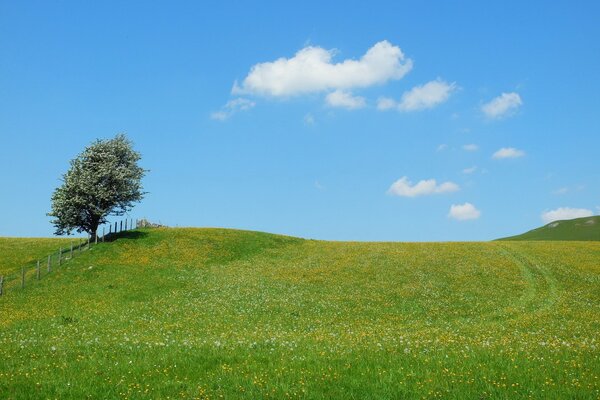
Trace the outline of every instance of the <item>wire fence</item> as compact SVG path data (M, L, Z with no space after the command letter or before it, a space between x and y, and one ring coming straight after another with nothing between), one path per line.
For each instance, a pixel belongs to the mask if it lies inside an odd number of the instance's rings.
M119 233L143 227L148 223L145 219L139 220L126 219L112 223L103 225L100 233L100 226L93 240L89 234L86 238L80 238L73 242L67 247L61 247L56 251L43 258L24 265L19 269L0 274L0 297L6 294L7 290L23 290L33 282L40 280L79 255L91 249L100 243L108 242L117 238Z

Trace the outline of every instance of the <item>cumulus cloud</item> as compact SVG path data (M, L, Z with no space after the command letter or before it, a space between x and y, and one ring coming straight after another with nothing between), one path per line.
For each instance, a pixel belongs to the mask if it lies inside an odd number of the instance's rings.
M471 152L477 151L479 148L479 146L475 144L466 144L462 146L463 150Z
M402 98L398 106L399 110L404 111L416 111L431 108L446 101L449 97L451 93L456 87L456 83L448 83L439 79L434 81L431 81L421 86L417 86L402 95Z
M463 220L469 220L476 219L480 217L481 213L473 204L467 202L462 204L451 205L448 217L451 218L462 221Z
M489 102L485 104L481 107L482 112L489 118L496 119L505 116L509 115L518 109L523 103L521 98L519 94L514 92L509 93L503 93L499 96L493 99Z
M372 46L359 60L347 59L338 63L332 62L336 50L327 50L320 47L309 46L300 50L291 58L280 58L274 61L255 64L240 85L234 84L233 94L255 94L282 97L332 90L343 89L362 88L384 83L390 80L400 79L412 69L412 60L405 57L401 49L387 41L381 41Z
M508 148L502 148L495 152L492 156L493 159L498 159L515 158L522 157L526 154L525 153L524 151L510 147Z
M350 110L355 109L362 108L366 106L366 102L364 98L359 96L354 96L349 92L341 90L337 90L330 93L326 96L326 102L329 106L334 107L338 107L345 108Z
M561 207L554 210L547 211L542 213L541 216L542 221L547 224L548 223L559 220L567 220L577 218L588 217L593 215L592 211L588 209L564 207Z
M474 173L477 169L477 166L473 166L473 167L466 168L461 171L465 174L470 174Z
M405 176L404 176L392 184L388 190L388 194L404 197L415 197L424 195L439 194L459 191L459 186L452 182L445 182L438 185L435 179L422 180L413 185L411 181Z
M416 111L432 108L446 101L450 95L457 87L455 83L448 83L440 79L438 79L424 84L420 86L417 86L408 91L404 92L400 101L387 97L379 97L377 104L377 108L382 111L393 109L405 112Z
M245 111L249 110L254 107L256 103L248 99L240 97L229 101L222 107L220 111L213 112L211 115L211 118L217 120L224 121L228 119L236 113L240 111Z

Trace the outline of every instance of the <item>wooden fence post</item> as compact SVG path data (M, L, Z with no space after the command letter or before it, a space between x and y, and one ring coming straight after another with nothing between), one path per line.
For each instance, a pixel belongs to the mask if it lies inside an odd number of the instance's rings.
M4 295L3 294L3 288L4 276L2 275L0 275L0 296Z
M41 261L37 260L36 271L37 280L41 279L40 278L40 262Z
M21 272L21 288L24 288L25 286L25 267L22 267Z
M114 231L115 235L118 231L117 230L117 226L118 222L116 220L115 222L115 226Z
M51 270L51 255L48 255L47 266L47 272L50 272Z
M125 219L125 231L129 230L128 229L127 227L128 223L128 219Z
M123 220L121 220L120 223L120 232L124 231L123 230Z

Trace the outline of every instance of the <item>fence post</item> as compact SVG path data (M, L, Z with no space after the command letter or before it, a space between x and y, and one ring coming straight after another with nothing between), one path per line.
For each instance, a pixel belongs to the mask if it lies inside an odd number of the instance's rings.
M47 266L47 272L50 272L51 270L51 255L48 255Z
M108 232L109 236L112 232L112 222L109 226L109 234Z
M125 219L125 231L129 230L128 229L127 227L128 223L128 219Z
M71 242L70 245L70 257L72 260L73 256L73 242Z
M117 226L118 222L116 220L115 222L115 227L114 232L116 235L117 231Z
M123 230L123 220L121 220L120 223L120 232L124 231Z
M40 262L41 261L37 260L36 272L37 280L41 279L40 278Z
M21 288L24 288L25 286L25 267L22 267L21 272Z
M0 275L0 296L4 295L3 294L3 288L4 276L2 275Z
M105 227L103 227L102 232L102 242L105 242Z
M60 247L58 255L58 266L60 266L62 262L62 247Z
M95 244L99 243L98 242L98 232L96 229L95 236Z

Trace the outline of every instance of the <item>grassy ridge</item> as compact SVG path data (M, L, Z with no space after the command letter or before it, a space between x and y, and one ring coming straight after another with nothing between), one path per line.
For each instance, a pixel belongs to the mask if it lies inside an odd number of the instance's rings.
M347 243L312 241L259 233L216 229L163 229L128 232L122 239L93 248L33 286L0 299L0 398L35 398L375 398L599 398L600 389L600 242L390 243Z
M14 273L20 268L25 265L30 265L39 259L44 261L48 255L58 251L59 247L64 246L69 246L73 239L47 238L8 238L0 237L0 274Z
M587 241L600 241L600 216L579 218L570 220L554 221L542 227L534 229L525 233L519 235L503 238L498 240L506 240L510 241L525 240L532 241L536 240Z

